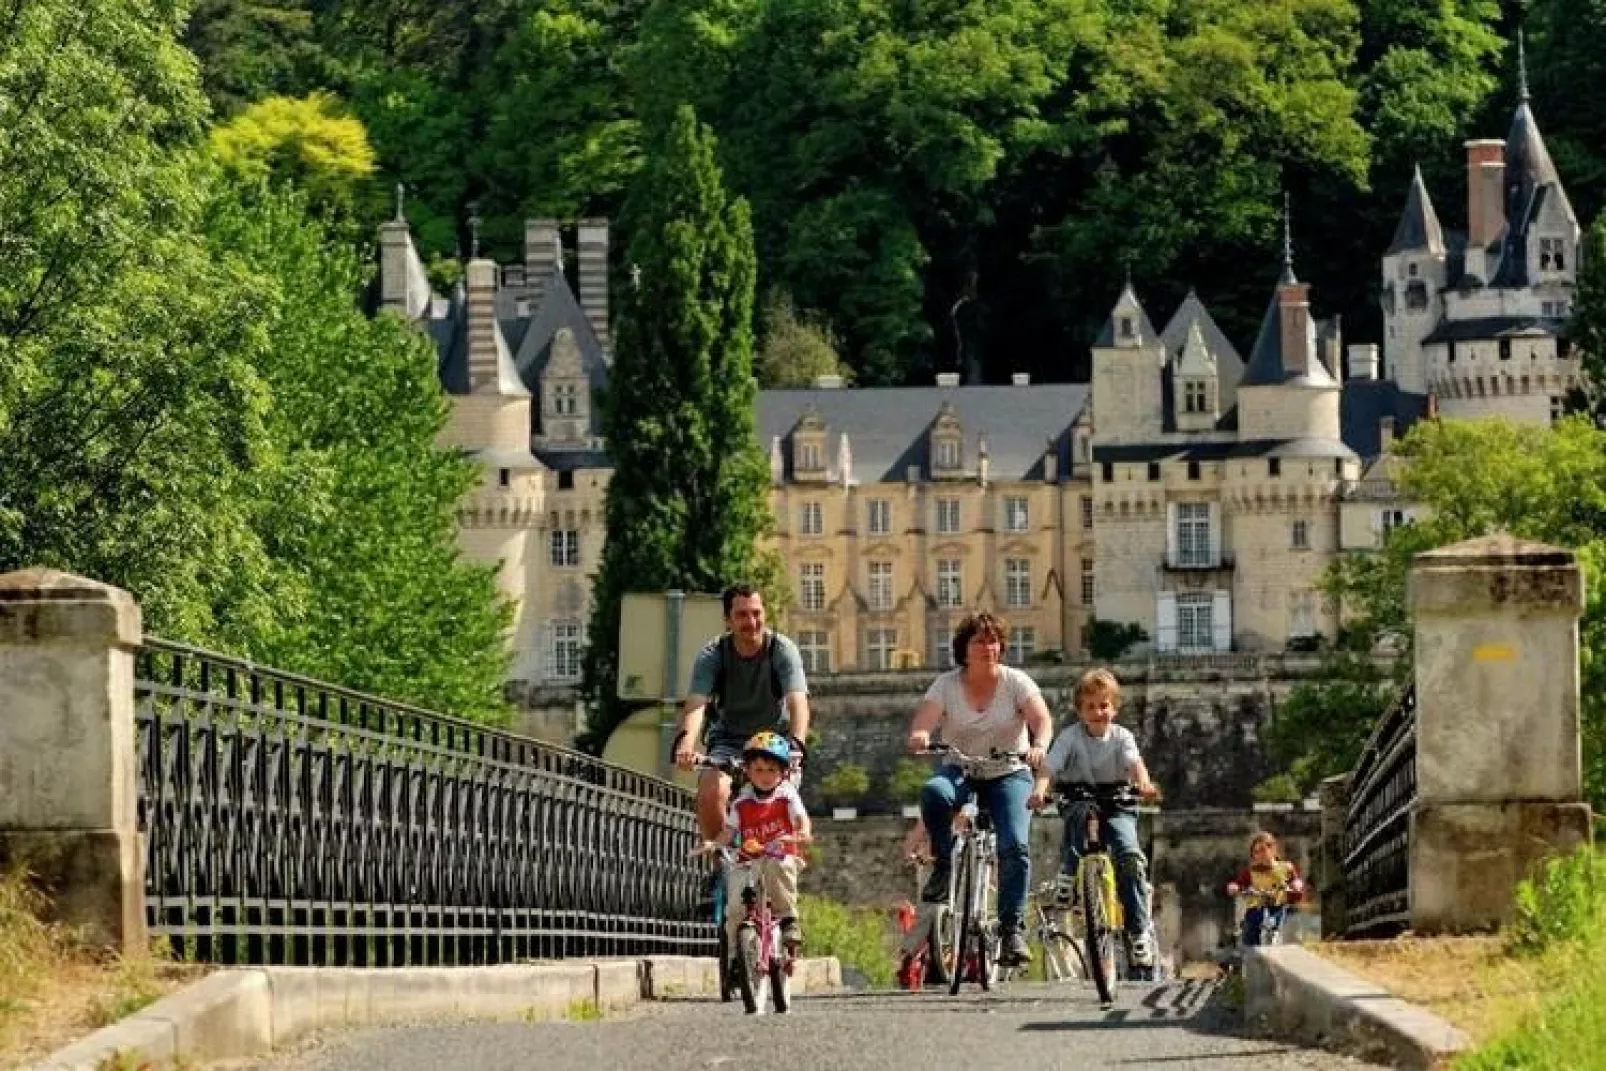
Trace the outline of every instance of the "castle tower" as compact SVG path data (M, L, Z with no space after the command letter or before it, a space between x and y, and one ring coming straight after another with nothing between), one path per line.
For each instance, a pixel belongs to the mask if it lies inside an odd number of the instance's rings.
M1386 373L1405 390L1420 394L1428 389L1422 341L1443 318L1443 291L1447 283L1447 252L1442 229L1419 168L1415 169L1404 210L1382 263L1382 298ZM1469 179L1473 166L1469 156Z
M1092 401L1095 444L1158 442L1163 432L1162 378L1165 355L1163 342L1140 303L1129 281L1122 291L1106 325L1092 347Z

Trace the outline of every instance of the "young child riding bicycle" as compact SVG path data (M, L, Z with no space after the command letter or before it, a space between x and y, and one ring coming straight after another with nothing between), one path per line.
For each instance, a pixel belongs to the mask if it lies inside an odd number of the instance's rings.
M785 738L774 732L760 732L747 741L742 753L746 785L730 803L720 835L705 847L736 846L741 865L728 869L726 903L740 905L742 892L749 879L748 869L762 877L772 909L780 920L781 940L794 956L804 940L797 918L798 875L804 864L797 847L813 839L810 819L795 786L786 779L792 762L791 746ZM735 948L742 912L730 909L724 918L731 949Z
M1113 673L1100 667L1081 676L1073 695L1079 722L1060 731L1040 768L1029 804L1035 809L1046 806L1052 783L1074 783L1098 786L1131 782L1141 799L1156 799L1159 794L1140 755L1135 737L1128 729L1112 724L1120 704L1120 685ZM1154 966L1154 951L1150 937L1150 898L1145 857L1138 842L1136 809L1113 805L1100 814L1104 839L1110 844L1115 861L1126 932L1134 965L1146 968ZM1062 851L1062 867L1056 887L1057 899L1068 904L1074 892L1075 878L1086 835L1085 813L1066 815Z
M1246 905L1241 930L1241 946L1259 946L1264 927L1269 923L1271 929L1279 930L1286 916L1288 905L1299 901L1303 895L1304 886L1296 864L1280 858L1278 841L1272 833L1261 831L1252 836L1249 850L1250 864L1226 885L1228 897L1246 896Z

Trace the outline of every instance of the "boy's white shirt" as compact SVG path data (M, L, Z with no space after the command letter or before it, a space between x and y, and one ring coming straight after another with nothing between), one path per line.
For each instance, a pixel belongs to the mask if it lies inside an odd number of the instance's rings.
M1109 724L1103 737L1093 737L1080 720L1060 731L1045 758L1040 775L1052 781L1078 781L1107 782L1130 780L1141 757L1135 736L1123 726ZM1068 769L1069 762L1086 758L1085 778L1082 770ZM1107 764L1113 760L1119 768L1111 775Z

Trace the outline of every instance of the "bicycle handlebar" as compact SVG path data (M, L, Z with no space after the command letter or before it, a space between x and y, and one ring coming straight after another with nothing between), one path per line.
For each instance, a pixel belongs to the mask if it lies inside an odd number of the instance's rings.
M1049 798L1057 805L1075 805L1092 803L1101 805L1136 806L1142 802L1142 797L1130 782L1089 783L1085 782L1073 782L1056 785Z
M987 757L973 756L948 743L931 743L925 748L912 753L917 756L939 756L950 760L962 766L969 765L982 765L990 762L1011 761L1023 761L1026 756L1025 752L1008 751L994 748Z

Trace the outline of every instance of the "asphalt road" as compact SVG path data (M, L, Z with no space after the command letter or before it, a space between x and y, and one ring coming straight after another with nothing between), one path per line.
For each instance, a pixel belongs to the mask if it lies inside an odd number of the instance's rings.
M1337 1056L1239 1035L1237 1019L1210 982L1182 981L1123 989L1115 1008L1101 1012L1090 990L1078 985L1011 984L988 994L853 992L800 999L790 1016L747 1017L737 1005L690 999L648 1004L600 1022L502 1023L402 1026L322 1035L266 1063L246 1065L264 1071L359 1069L363 1071L444 1071L448 1069L592 1071L637 1067L654 1071L761 1067L887 1071L911 1069L1120 1067L1180 1071L1355 1071L1372 1066Z

